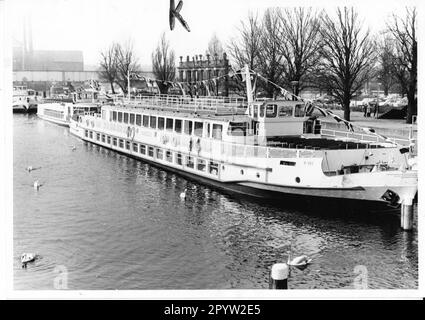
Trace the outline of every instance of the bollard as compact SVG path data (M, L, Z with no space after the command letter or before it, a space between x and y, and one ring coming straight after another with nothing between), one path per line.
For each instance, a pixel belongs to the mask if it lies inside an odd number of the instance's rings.
M405 199L402 201L401 208L401 228L406 231L408 231L412 230L413 226L413 199Z
M288 289L288 285L289 267L286 263L277 263L272 266L270 277L269 285L269 289Z

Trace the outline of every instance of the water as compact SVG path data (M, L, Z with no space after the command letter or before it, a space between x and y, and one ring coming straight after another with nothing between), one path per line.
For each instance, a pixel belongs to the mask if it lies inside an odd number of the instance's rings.
M34 115L14 115L14 289L53 289L66 274L67 281L61 281L70 289L243 289L268 288L268 278L271 265L286 260L291 241L294 255L308 254L314 261L304 272L294 268L289 283L290 289L354 288L359 274L355 272L356 265L366 266L368 288L418 288L418 240L415 220L415 231L408 233L399 230L399 217L395 215L357 216L340 213L319 213L314 209L301 211L231 196L144 163L82 141L71 135L68 129L39 119ZM40 256L23 270L19 257L22 252L34 252ZM43 185L37 193L32 186L37 178ZM30 165L43 168L28 173L25 168ZM186 201L182 201L178 195L187 187Z

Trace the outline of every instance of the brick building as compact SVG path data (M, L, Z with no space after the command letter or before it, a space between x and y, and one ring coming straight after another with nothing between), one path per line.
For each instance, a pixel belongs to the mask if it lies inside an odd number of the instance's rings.
M212 56L206 53L205 57L201 54L193 56L191 60L188 55L185 62L183 60L183 56L180 56L179 66L177 67L178 81L189 83L193 83L212 79L229 74L230 66L225 52L221 58L216 55ZM217 91L215 95L229 96L229 80L227 76L218 81ZM207 95L204 88L203 92L199 92L200 95Z

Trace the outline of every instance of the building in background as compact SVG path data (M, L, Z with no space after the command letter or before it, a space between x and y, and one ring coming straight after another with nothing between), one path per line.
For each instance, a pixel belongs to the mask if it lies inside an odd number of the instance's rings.
M178 81L189 83L193 83L211 79L227 75L230 69L230 65L225 52L221 58L217 54L212 57L208 53L205 60L202 54L196 55L190 60L189 56L186 57L186 61L183 61L183 56L180 56L179 66L177 67ZM223 77L218 83L216 95L229 96L229 81L228 77ZM205 89L199 89L204 92L199 92L199 95L206 95Z
M61 83L65 84L68 83L83 82L92 79L98 80L97 71L93 70L87 71L84 67L84 63L83 52L78 50L34 50L33 46L31 26L31 21L28 16L24 21L23 30L23 37L22 41L15 40L13 44L13 82L15 86L22 85L45 94L53 84Z

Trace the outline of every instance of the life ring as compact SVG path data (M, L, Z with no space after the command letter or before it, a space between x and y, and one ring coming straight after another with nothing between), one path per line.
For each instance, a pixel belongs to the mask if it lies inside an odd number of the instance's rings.
M201 150L201 145L200 140L198 137L196 144L195 149L196 147L196 151L198 152L198 155Z
M189 147L188 145L189 151L190 153L192 150L193 145L193 141L191 137L189 141Z
M177 138L175 137L173 137L172 142L174 147L178 146L177 145Z
M134 140L135 134L135 127L132 127L130 131L130 135L132 142Z

